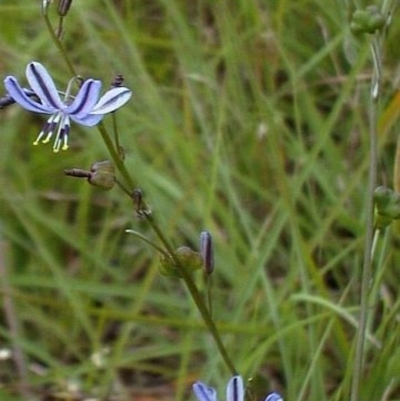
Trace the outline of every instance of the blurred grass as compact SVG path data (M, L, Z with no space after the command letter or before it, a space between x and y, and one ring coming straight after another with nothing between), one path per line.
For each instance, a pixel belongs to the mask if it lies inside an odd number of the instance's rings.
M349 396L363 231L368 145L366 137L369 66L366 49L347 34L347 12L342 3L312 0L263 2L254 0L212 1L75 1L65 21L64 43L79 74L103 79L105 89L116 73L122 73L135 94L132 102L116 114L127 166L173 244L197 247L198 235L204 227L212 232L216 250L216 271L212 278L213 310L227 348L241 374L247 377L261 374L267 379L264 393L276 388L289 400L337 400ZM21 350L29 393L41 399L57 392L72 395L71 383L77 383L79 400L93 395L106 400L123 393L124 399L150 397L180 400L187 397L191 382L201 379L222 391L229 375L181 282L163 277L157 273L158 254L124 230L129 227L153 238L148 226L135 218L132 204L117 190L103 192L80 181L62 176L64 168L89 168L92 162L108 158L98 131L73 125L69 151L53 155L50 146L31 147L44 119L12 106L1 112L0 183L2 187L0 217L3 311L11 301L19 333L16 337L5 311L0 320L1 349ZM367 364L361 393L363 399L381 399L390 385L392 399L399 399L398 287L397 283L398 237L392 237L382 252L374 295ZM26 63L35 59L46 65L62 88L70 78L63 60L51 42L40 14L40 2L22 1L0 3L1 30L0 69L3 76L13 74L23 81ZM22 379L12 360L0 361L0 399L23 400L27 393L19 389ZM382 137L380 181L391 185L394 139L389 133ZM389 50L383 108L393 95L396 53ZM395 19L387 49L393 49L398 25ZM54 5L50 8L55 27L57 20ZM111 119L107 116L104 123L111 129Z

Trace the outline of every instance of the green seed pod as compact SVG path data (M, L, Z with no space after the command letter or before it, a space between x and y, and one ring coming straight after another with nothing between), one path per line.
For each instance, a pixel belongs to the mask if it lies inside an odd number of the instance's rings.
M267 390L270 386L270 384L267 379L267 378L260 374L261 373L257 373L248 379L247 382L245 401L256 401L263 400L265 397L266 388Z
M400 194L396 193L390 189L382 186L376 188L374 192L375 214L375 226L378 228L385 228L394 220L400 219Z
M88 180L92 185L97 186L103 188L107 190L111 189L115 183L115 172L114 165L110 161L106 160L106 161L97 162L92 165L90 171L90 176Z
M202 268L202 259L199 254L188 247L182 246L176 250L175 255L179 261L181 266L185 269L187 273L191 273L197 270ZM178 278L182 278L182 274L179 267L175 263L172 257L167 257L163 255L160 260L159 269L161 274L169 277Z
M374 5L370 5L365 8L365 10L356 10L353 14L352 19L350 24L350 28L353 34L357 35L365 33L373 34L377 31L381 30L386 24L386 19L378 7Z

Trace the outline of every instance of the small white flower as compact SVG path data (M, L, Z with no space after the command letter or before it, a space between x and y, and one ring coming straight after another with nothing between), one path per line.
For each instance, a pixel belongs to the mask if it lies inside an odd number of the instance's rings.
M4 84L9 94L20 106L29 111L50 115L47 122L34 143L36 146L39 142L48 143L55 133L55 138L53 148L54 152L67 149L70 129L70 120L85 126L93 126L99 123L105 115L123 106L132 96L132 91L124 87L118 87L110 89L99 99L101 87L101 80L88 79L83 83L75 97L70 96L71 87L76 78L70 81L63 100L61 100L59 93L51 77L43 65L37 62L31 62L27 65L26 72L27 80L34 94L40 101L35 100L26 94L27 90L19 85L17 79L13 76L7 76L4 80Z

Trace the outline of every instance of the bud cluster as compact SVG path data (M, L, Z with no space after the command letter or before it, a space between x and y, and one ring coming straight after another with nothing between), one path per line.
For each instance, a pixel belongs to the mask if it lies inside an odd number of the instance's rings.
M365 33L372 34L384 28L386 24L386 20L385 16L381 13L380 9L375 5L371 5L362 10L357 10L353 13L352 20L350 24L350 28L352 32L356 35Z

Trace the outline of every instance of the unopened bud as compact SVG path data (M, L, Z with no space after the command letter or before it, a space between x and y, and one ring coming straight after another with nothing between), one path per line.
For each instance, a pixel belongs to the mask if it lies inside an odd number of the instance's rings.
M265 399L265 389L269 387L269 382L267 378L263 375L259 373L255 373L255 375L249 378L247 382L246 391L246 398L245 396L246 401L254 401L262 399L266 401L283 401L281 396L277 393L270 393Z
M51 2L51 0L43 0L42 3L42 12L45 16L47 13L47 11L49 6Z
M114 186L115 182L115 172L114 165L110 161L106 160L106 161L97 162L92 165L90 171L91 174L88 180L91 184L108 190Z
M200 235L200 254L202 261L204 271L208 274L212 274L214 267L214 255L212 238L211 234L207 231L202 231Z
M135 188L132 192L132 201L133 199L136 215L139 219L140 218L151 215L151 210L148 208L143 199L143 193L141 189L139 188Z
M58 14L62 17L66 16L69 10L72 3L72 0L59 0L58 7Z
M117 87L121 87L124 81L124 78L122 74L117 74L114 78L114 79L111 84L111 86L112 88Z
M396 220L400 218L400 194L396 193L392 190L386 187L380 186L374 190L375 218L375 226L378 228L384 228L390 224L392 220Z
M381 30L386 24L386 20L385 16L381 13L380 9L375 5L371 5L362 10L357 10L353 13L352 20L350 24L350 29L355 35L365 33L373 34L377 31Z
M202 261L199 254L188 247L182 246L175 251L175 256L179 261L179 266L176 265L174 259L171 257L162 256L160 260L159 270L161 274L170 277L179 278L183 277L181 270L182 267L187 273L191 273L196 270L201 269L202 265Z

